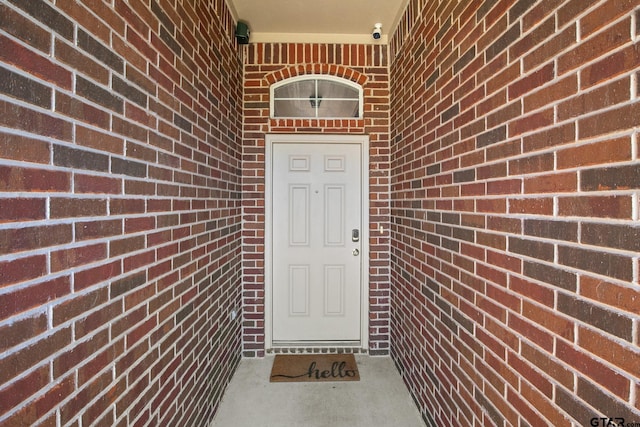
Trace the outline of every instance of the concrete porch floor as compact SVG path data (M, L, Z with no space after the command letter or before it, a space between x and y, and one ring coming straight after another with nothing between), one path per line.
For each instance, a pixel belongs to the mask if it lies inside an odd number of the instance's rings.
M243 359L224 396L217 414L210 427L329 427L373 427L399 426L408 427L425 427L420 414L390 357L376 357L365 355L356 355L360 377L359 382L289 383L270 383L269 378L274 356L268 356L262 359Z

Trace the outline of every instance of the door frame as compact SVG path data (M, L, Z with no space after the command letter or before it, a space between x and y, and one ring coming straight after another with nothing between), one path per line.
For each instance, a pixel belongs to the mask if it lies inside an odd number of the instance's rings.
M361 329L359 342L345 342L318 343L300 342L297 347L355 347L363 349L368 348L369 336L369 255L370 251L369 230L369 206L370 202L369 185L369 135L303 134L265 134L265 220L264 273L265 304L264 308L265 324L265 350L283 347L292 347L289 342L285 345L274 345L273 338L273 254L272 242L273 230L272 200L273 188L273 146L278 143L293 144L359 144L361 148L361 193L362 197L361 216L361 288L360 317Z

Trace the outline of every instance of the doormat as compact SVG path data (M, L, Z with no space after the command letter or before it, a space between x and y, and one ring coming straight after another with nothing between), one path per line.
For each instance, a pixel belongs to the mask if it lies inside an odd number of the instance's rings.
M274 361L270 377L270 382L316 382L339 381L359 381L360 378L355 358L353 354L306 354L304 355L276 355Z

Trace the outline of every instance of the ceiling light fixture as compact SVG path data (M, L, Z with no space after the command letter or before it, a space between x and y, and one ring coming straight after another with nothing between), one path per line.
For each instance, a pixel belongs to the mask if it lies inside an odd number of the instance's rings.
M311 107L314 108L319 108L320 105L322 100L322 96L320 95L315 96L315 95L311 94L309 98Z

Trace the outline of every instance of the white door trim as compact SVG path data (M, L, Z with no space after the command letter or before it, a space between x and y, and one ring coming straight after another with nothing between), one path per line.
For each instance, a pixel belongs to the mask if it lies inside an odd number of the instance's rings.
M265 139L265 233L264 264L265 304L264 308L265 320L265 350L274 348L272 329L273 325L273 295L272 268L273 258L272 239L273 227L272 204L273 184L272 180L273 156L273 145L279 143L289 143L312 144L316 143L329 144L340 144L348 143L361 145L361 169L362 173L361 184L362 203L361 234L362 250L360 256L362 257L361 268L361 340L355 346L364 349L368 348L369 314L369 199L369 135L354 135L282 134L266 134ZM340 343L326 343L332 347L339 347ZM353 347L354 343L344 343L344 346ZM310 346L304 343L305 348Z

